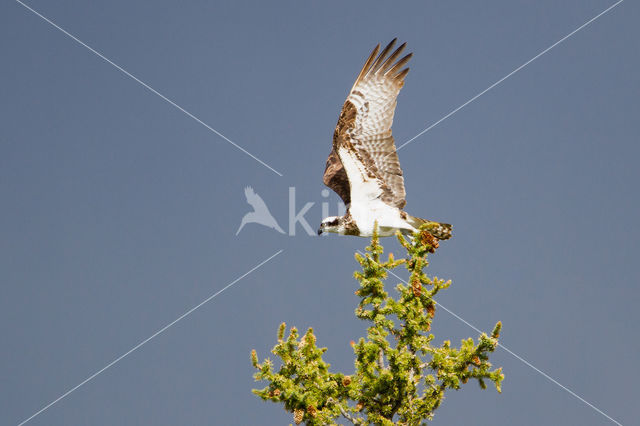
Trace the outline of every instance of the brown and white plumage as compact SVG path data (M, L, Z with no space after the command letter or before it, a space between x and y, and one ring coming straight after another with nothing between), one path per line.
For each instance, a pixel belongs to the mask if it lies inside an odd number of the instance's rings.
M385 199L400 209L406 204L404 182L391 130L398 95L410 68L402 68L413 55L409 53L396 63L394 62L404 50L406 43L402 44L392 55L386 57L395 43L395 38L378 56L379 44L372 52L357 78L346 100L334 133L333 148L328 160L323 182L339 194L347 205L351 201L347 191L348 179L337 153L339 147L352 145L367 164L370 172L378 177L385 185Z
M397 230L412 232L424 221L410 216L401 210L406 205L404 180L391 130L398 95L403 85L409 69L405 66L413 54L402 55L406 42L393 51L396 38L381 51L379 44L369 56L358 76L343 106L333 137L333 146L326 165L323 182L338 194L349 208L347 214L339 221L339 226L331 225L337 218L327 218L318 233L324 230L352 235L371 236L374 221L378 222L381 235L391 235ZM445 239L450 236L450 226L443 225L439 238Z

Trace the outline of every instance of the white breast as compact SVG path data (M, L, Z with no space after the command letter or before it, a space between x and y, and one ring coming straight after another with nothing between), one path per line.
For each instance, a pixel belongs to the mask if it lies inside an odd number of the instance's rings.
M352 217L359 229L361 236L372 236L375 222L377 221L380 235L385 236L393 235L396 230L411 228L400 215L400 210L396 208L383 203L379 198L366 204L351 204L349 211Z
M351 188L351 203L349 207L349 211L360 232L360 236L372 236L375 222L377 221L381 236L393 235L397 229L413 229L400 215L400 209L384 203L380 198L383 193L379 179L369 177L365 166L353 152L344 147L338 148L338 153L347 174Z

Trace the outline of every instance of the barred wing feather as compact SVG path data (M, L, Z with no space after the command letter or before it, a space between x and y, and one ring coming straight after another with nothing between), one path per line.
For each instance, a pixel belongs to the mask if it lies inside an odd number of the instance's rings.
M406 44L402 45L389 55L396 41L395 39L378 54L379 45L373 50L357 78L345 102L334 134L333 149L328 159L324 177L324 183L336 191L347 204L354 198L354 183L363 179L373 179L380 188L382 202L398 208L403 208L406 203L403 173L398 158L391 130L397 99L409 69L404 67L411 57L411 53L398 60ZM345 172L343 155L352 156L354 161L362 164L362 170L367 176L351 176L348 168ZM348 198L345 185L351 182ZM348 181L344 182L346 176Z

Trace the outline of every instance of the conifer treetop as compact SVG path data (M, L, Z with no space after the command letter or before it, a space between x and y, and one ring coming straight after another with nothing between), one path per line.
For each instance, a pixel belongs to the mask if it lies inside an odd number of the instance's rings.
M427 256L438 248L438 241L429 232L427 223L409 239L398 233L398 240L407 253L407 257L396 260L391 254L382 262L383 250L376 231L364 254L356 253L355 257L362 269L353 274L360 285L356 293L361 299L355 311L356 317L370 323L366 336L352 343L355 356L355 370L352 374L332 373L322 357L327 348L317 347L314 332L310 327L301 338L296 327L290 327L287 338L286 324L282 323L278 331L278 341L271 352L281 360L278 370L269 358L260 363L255 349L251 354L251 363L258 370L254 375L255 381L266 381L268 386L252 391L264 400L282 404L291 413L296 424L323 425L345 420L356 425L374 424L385 425L420 425L433 418L434 412L441 404L447 390L457 390L471 379L477 381L483 390L492 381L499 393L504 376L500 368L494 370L489 362L489 354L497 348L501 322L497 323L490 335L482 333L476 341L471 338L463 340L457 349L446 339L440 346L435 346L431 326L437 307L435 295L450 286L452 281L428 276L423 271L428 265ZM387 271L405 265L410 274L408 284L396 284L396 298L389 295L384 286Z

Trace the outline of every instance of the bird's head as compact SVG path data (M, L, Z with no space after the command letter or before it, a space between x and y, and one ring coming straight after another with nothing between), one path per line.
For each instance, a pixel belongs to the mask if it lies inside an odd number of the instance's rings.
M335 216L331 216L323 219L317 232L319 236L324 232L338 233L342 233L344 230L344 221L343 217Z

